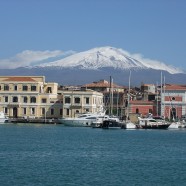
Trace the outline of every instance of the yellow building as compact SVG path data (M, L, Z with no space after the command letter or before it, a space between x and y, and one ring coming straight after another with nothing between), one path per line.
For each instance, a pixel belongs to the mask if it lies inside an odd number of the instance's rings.
M58 93L61 97L63 101L63 107L62 116L65 117L76 117L78 114L83 113L89 112L93 113L98 112L102 109L103 109L103 93L87 89L85 90L59 90Z
M4 111L5 115L11 118L57 118L61 115L62 111L62 103L58 99L58 93L57 95L58 87L58 83L45 83L45 76L0 76L0 111Z

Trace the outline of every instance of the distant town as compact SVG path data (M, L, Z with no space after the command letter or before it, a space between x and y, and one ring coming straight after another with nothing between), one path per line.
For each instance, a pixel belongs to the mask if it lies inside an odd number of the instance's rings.
M161 116L168 120L179 119L183 119L186 115L186 85L170 84L163 84L159 85L142 83L140 87L120 86L112 82L112 79L108 80L102 80L79 86L63 86L53 82L45 82L45 76L0 76L0 111L4 112L7 117L17 120L41 120L45 121L53 120L64 117L75 117L79 114L90 112L93 113L98 112L101 107L105 108L107 114L116 116L123 118L130 117L130 119L135 121L137 115L144 117L150 113L154 116Z

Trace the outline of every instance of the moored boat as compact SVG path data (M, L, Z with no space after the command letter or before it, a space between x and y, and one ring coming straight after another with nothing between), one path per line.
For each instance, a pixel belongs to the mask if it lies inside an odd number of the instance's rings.
M157 121L156 119L152 118L144 118L138 117L138 119L139 123L138 123L137 127L141 129L167 129L170 125L171 124L165 121Z
M78 127L90 127L92 123L97 121L98 118L104 116L104 114L102 113L96 113L98 114L90 113L86 113L88 114L83 114L75 118L62 118L58 119L58 121L60 124L64 124L65 126Z
M94 128L102 128L103 124L103 120L104 121L109 119L109 116L107 115L103 116L98 116L96 119L96 121L94 121L91 123L91 127Z
M4 112L0 111L0 124L3 124L8 122L8 118L5 116Z
M182 122L177 121L179 122L172 122L168 128L169 129L174 129L185 128L186 124L185 126Z
M100 128L107 129L121 129L122 127L122 122L121 122L117 120L110 119L108 120L103 121L102 127Z
M136 125L137 124L135 124L130 121L126 121L126 122L122 124L122 128L125 129L136 129L137 128Z

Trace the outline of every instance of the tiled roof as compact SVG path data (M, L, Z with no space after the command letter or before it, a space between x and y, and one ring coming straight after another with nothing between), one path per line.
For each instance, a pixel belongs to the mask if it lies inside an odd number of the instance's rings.
M86 88L90 87L88 88L93 87L108 87L109 89L110 85L110 82L106 81L98 81L100 82L95 82L88 84L83 85L82 87L88 87ZM112 87L117 88L122 88L122 87L113 83L112 86Z
M32 77L24 76L16 76L18 77L14 76L16 77L9 77L3 81L15 81L28 82L36 82Z
M170 84L166 84L165 86L165 90L186 90L186 85L182 85Z

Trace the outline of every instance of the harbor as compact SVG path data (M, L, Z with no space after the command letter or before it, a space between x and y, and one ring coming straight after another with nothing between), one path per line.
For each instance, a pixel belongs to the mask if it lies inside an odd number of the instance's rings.
M7 186L12 185L16 186L42 183L41 185L81 185L85 186L106 185L116 185L114 186L128 185L185 185L185 179L184 175L180 177L180 173L184 173L186 170L185 161L186 163L186 149L185 145L186 137L186 130L116 130L94 129L87 127L67 127L60 125L46 124L48 125L38 124L22 123L16 124L0 125L0 139L1 167L0 171L1 177L0 181L1 185Z

